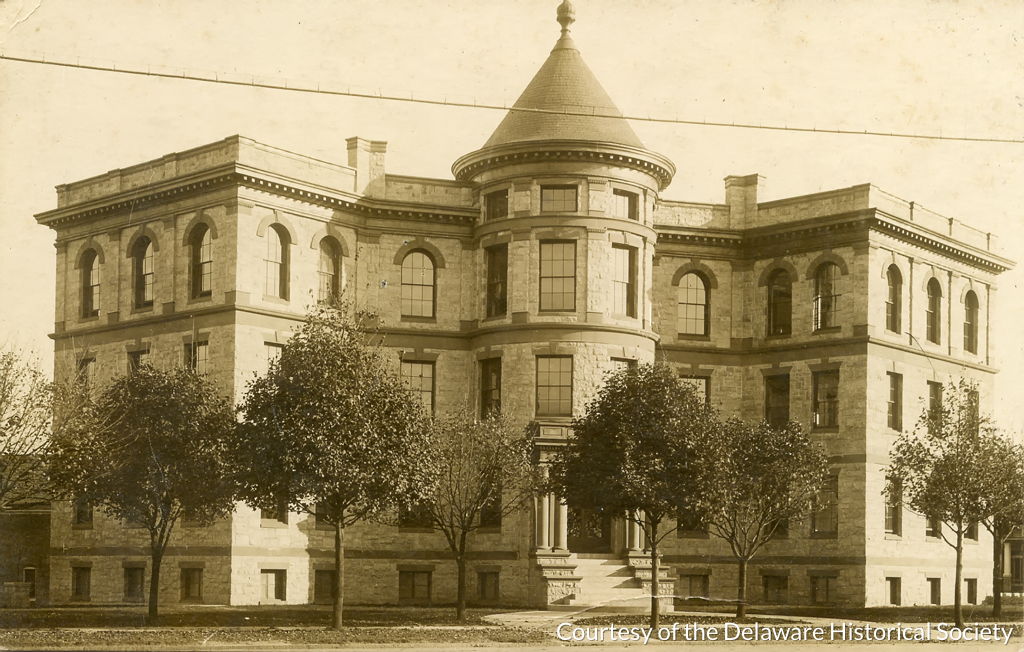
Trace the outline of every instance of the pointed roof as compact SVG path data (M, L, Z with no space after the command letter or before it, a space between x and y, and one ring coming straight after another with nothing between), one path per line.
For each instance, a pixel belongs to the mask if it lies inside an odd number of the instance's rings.
M485 144L484 148L518 142L548 140L578 140L608 142L643 148L644 146L581 56L569 33L568 27L574 20L574 11L568 0L564 0L558 8L558 21L562 26L562 34L547 59L514 105Z

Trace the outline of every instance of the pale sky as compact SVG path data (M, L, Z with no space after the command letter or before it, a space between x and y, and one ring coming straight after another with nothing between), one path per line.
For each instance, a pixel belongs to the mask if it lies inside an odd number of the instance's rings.
M1017 0L933 0L867 1L578 0L574 37L587 62L625 114L845 129L1024 138L1024 3ZM34 349L50 365L54 277L53 233L35 223L32 215L56 207L54 186L238 134L311 156L344 163L346 136L388 140L388 172L448 178L454 159L481 146L503 115L496 111L425 106L158 79L0 61L0 341ZM558 36L554 0L387 0L220 2L185 0L143 3L132 0L0 0L0 51L6 54L129 66L245 73L278 80L315 80L327 86L511 104L543 61ZM664 198L721 203L724 175L759 173L768 178L764 200L871 182L901 197L999 236L1009 258L1024 261L1024 146L766 131L637 122L632 126L648 147L673 159L679 171ZM999 278L995 325L1000 419L1015 429L1024 427L1019 388L1024 380L1024 350L1019 322L1024 316L1024 272L1019 268Z

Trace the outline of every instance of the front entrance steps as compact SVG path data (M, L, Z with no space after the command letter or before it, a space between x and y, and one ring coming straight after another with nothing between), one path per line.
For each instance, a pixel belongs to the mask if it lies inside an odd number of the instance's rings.
M580 578L578 592L560 605L550 605L549 609L567 610L608 611L622 612L626 611L647 612L650 608L650 572L649 561L646 569L637 568L633 559L627 560L617 555L577 553L576 558L576 575ZM667 572L663 572L660 579L668 589L667 593L671 596L672 588ZM666 594L664 588L659 593Z

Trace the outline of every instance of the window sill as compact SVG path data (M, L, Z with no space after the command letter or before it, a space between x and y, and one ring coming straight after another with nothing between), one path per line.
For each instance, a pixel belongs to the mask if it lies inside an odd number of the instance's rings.
M841 332L842 328L841 326L830 326L832 327L819 328L812 331L812 335L832 334Z
M710 335L685 334L681 333L677 333L676 341L710 341Z
M578 312L574 309L538 309L538 315L549 316L576 316Z
M261 519L260 527L270 529L284 529L288 527L287 523L276 520L268 519Z
M152 313L154 309L152 304L147 306L140 306L142 307L137 306L132 308L131 314L139 314Z
M839 433L839 425L829 425L827 426L813 426L811 429L812 432L831 433Z
M79 322L90 322L99 320L99 313L91 315L86 316L84 315L79 317Z
M544 420L549 425L567 425L571 422L572 416L571 414L546 414L536 413L535 418L539 420Z
M212 301L212 293L203 295L193 296L188 299L187 304L192 305L190 304L211 303Z
M792 333L768 334L765 336L765 340L770 341L786 339L792 337Z
M831 539L833 540L838 539L838 532L810 532L810 539L824 539L826 540Z
M289 305L289 300L285 298L269 295L263 294L263 300L270 303L274 303L282 305Z
M481 321L484 322L492 322L504 320L508 318L507 310L505 313L497 314L484 317Z
M902 541L902 535L897 533L891 532L885 532L885 540L892 541Z
M93 530L93 524L72 524L71 529L74 530Z
M399 320L403 322L420 323L436 323L436 317L432 317L410 316L402 315Z

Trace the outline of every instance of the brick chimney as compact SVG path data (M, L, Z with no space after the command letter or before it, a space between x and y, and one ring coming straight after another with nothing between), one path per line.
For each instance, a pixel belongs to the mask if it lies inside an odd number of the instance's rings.
M756 225L758 214L758 188L759 184L763 185L766 178L758 174L751 174L743 176L728 176L724 178L725 184L726 203L729 207L729 228L748 228Z
M358 137L346 138L348 157L348 165L356 170L356 192L368 197L384 199L385 195L385 156L388 142L368 140Z

